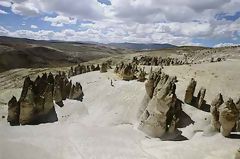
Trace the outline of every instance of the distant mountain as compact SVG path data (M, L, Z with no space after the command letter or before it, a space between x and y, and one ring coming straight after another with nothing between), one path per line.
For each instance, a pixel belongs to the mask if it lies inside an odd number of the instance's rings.
M9 37L0 36L0 72L15 68L50 67L67 66L96 59L129 53L133 53L133 51L126 49L121 49L117 48L117 49L101 44L97 44L85 42L69 42L53 40L51 41L39 40L35 40L23 38L19 38Z
M155 50L159 49L172 48L176 48L177 46L169 44L161 44L151 43L147 44L139 43L110 43L106 45L113 47L120 48L135 50L139 51L144 50Z

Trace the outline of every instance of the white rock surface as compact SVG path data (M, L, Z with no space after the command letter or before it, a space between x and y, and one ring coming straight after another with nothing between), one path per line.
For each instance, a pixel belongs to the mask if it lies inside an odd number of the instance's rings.
M66 100L63 108L56 107L56 111L58 115L59 121L51 124L43 124L36 126L27 126L11 127L6 123L6 119L1 119L0 126L0 159L17 159L21 158L28 159L41 159L45 158L64 159L193 159L210 159L234 159L235 153L239 146L240 139L225 138L220 134L212 134L206 130L210 124L211 114L197 109L188 105L183 105L183 110L195 123L178 130L182 131L182 135L190 139L185 141L162 141L156 138L150 138L140 131L136 129L138 111L145 93L144 83L133 81L121 81L110 71L104 74L98 73L100 71L83 74L72 78L73 82L80 82L83 87L84 97L83 102ZM7 113L7 109L3 106L0 110L0 114L3 115ZM111 86L110 79L113 79L113 83L114 87ZM181 77L178 86L183 82ZM177 86L177 91L181 88ZM183 87L183 92L187 87ZM187 80L186 86L190 80ZM0 98L8 98L8 96Z

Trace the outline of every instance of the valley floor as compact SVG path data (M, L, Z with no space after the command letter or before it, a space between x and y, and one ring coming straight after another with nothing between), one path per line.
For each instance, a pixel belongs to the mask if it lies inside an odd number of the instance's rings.
M144 83L133 81L123 81L111 70L106 73L92 72L72 77L73 82L80 82L83 87L84 97L83 102L69 100L65 100L63 109L55 105L59 121L51 124L43 124L35 126L24 126L10 127L5 118L0 120L0 159L46 159L50 158L59 159L194 159L234 159L235 151L239 148L240 138L240 134L236 134L237 139L224 137L219 133L212 133L209 126L211 118L210 113L199 110L189 105L183 104L183 110L195 123L191 124L184 128L179 129L183 136L190 140L180 141L163 141L157 138L151 138L146 135L137 129L138 124L137 115L138 111L141 106L145 92ZM240 75L238 71L240 67L240 61L231 60L220 63L215 63L187 66L172 66L163 68L165 73L178 76L177 91L177 96L182 100L188 83L192 77L196 78L198 82L197 90L202 86L207 88L206 100L209 104L213 97L221 90L225 97L229 96L235 99L240 96L240 88L239 83ZM14 89L5 93L1 93L2 104L7 101L13 93L19 95L20 89ZM7 106L5 105L0 107L0 115L7 115ZM112 88L110 80L114 80Z

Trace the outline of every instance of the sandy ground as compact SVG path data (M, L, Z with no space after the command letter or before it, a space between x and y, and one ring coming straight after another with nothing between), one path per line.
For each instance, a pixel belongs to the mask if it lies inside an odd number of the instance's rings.
M65 159L151 159L192 159L194 155L194 159L234 159L234 154L239 146L240 139L226 138L218 134L208 132L211 117L210 113L205 112L188 105L183 105L183 110L195 123L183 128L179 129L186 138L190 139L183 141L161 141L160 139L147 137L146 135L137 129L138 121L136 117L145 93L144 83L133 81L123 81L110 70L106 73L92 72L76 76L72 78L73 82L81 82L85 96L83 102L68 100L64 102L65 106L62 109L55 105L59 121L52 124L43 124L36 126L28 126L10 127L5 119L1 119L0 126L0 159L16 159L20 157L26 159L40 159L44 158ZM198 88L204 85L207 89L207 99L211 99L211 95L215 95L220 88L226 92L222 93L232 96L238 96L239 85L229 87L229 83L236 81L239 77L234 69L240 68L240 61L227 61L221 64L217 63L189 66L171 66L164 69L167 73L177 75L179 80L177 87L177 96L181 99L184 95L187 84L192 76L196 78L198 82ZM2 93L0 97L5 101L9 98L9 95L21 90L13 90L6 94ZM0 110L0 114L7 114L6 106L2 106ZM203 80L210 76L211 81ZM112 78L114 87L109 84ZM231 77L226 82L223 79L227 77ZM221 74L222 70L225 70L225 74ZM216 79L214 75L218 76Z

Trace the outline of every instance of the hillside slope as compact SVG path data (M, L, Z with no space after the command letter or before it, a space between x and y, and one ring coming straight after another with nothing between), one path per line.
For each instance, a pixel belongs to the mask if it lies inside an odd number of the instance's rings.
M80 62L84 61L79 58L78 60L77 60L59 51L44 47L30 47L28 48L9 51L8 51L0 53L0 72L5 71L10 69L21 68L33 68L50 67L54 67L59 66L57 67L65 66L79 62Z
M84 62L88 61L107 57L119 55L133 53L132 51L125 49L117 49L109 47L103 45L87 43L75 42L49 41L25 39L0 36L0 72L15 68L48 67L63 66L72 65L80 62Z

